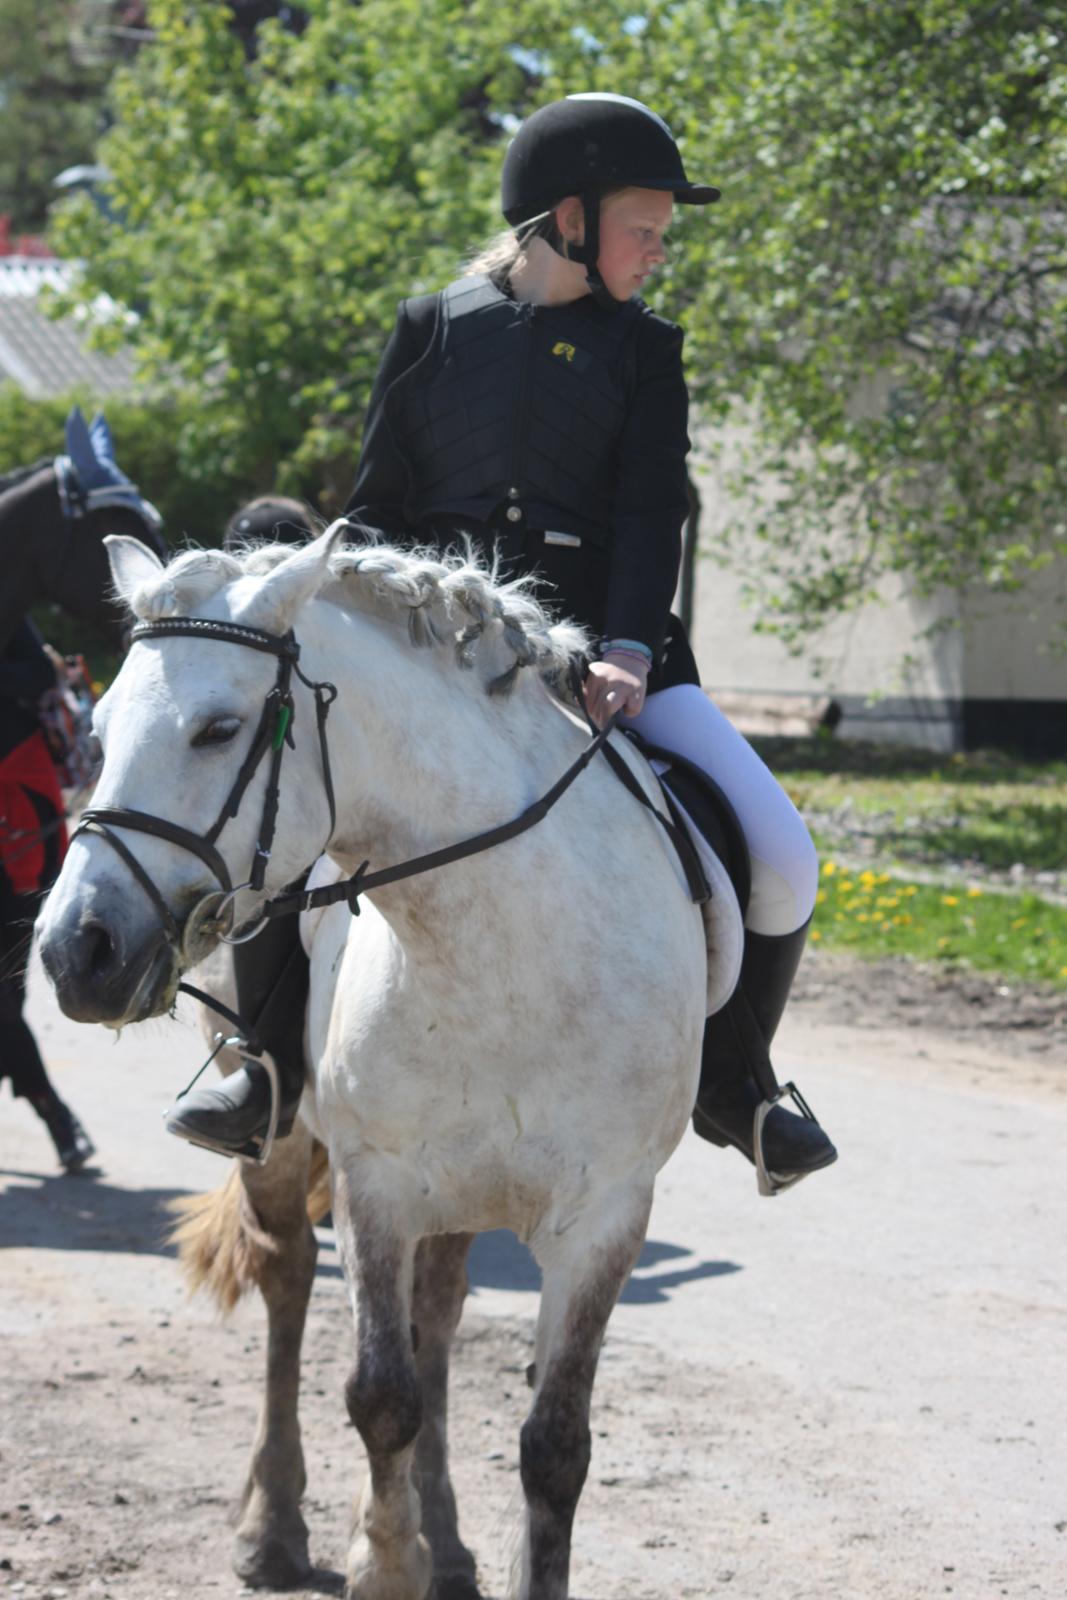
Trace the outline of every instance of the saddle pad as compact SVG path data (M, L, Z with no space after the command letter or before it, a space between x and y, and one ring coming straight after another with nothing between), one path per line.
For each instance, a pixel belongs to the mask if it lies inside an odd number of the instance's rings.
M739 981L743 950L743 914L732 880L718 854L713 850L676 794L672 792L671 801L688 833L712 893L702 906L707 950L707 981L706 1014L712 1016L727 1003ZM661 779L665 763L654 760L651 765Z

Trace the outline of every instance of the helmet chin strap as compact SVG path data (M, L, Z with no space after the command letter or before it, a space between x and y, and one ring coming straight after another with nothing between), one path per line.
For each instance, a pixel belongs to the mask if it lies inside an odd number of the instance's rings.
M600 195L597 190L580 194L585 223L584 240L580 245L566 242L565 257L586 267L586 281L593 299L605 310L614 312L619 309L620 303L608 290L599 271L598 260L600 252Z

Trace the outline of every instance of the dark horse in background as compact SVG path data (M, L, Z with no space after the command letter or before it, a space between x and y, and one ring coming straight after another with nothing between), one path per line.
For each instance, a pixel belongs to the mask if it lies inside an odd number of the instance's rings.
M92 1141L50 1081L36 1041L23 1015L30 931L41 894L53 880L61 857L63 796L34 708L36 697L47 689L52 669L26 614L37 605L53 603L85 628L86 642L121 650L126 619L123 609L112 600L110 569L103 540L110 533L131 533L165 556L159 515L116 464L110 433L102 415L88 424L76 408L67 419L64 454L0 474L0 915L0 1079L10 1077L13 1093L27 1101L46 1125L65 1170L77 1171L93 1153Z
M0 649L8 642L24 615L37 605L53 603L74 619L105 627L118 646L124 625L124 610L111 599L111 577L103 537L108 534L129 534L149 544L164 559L167 553L159 514L116 465L110 434L102 415L88 425L76 407L67 420L64 454L0 474Z

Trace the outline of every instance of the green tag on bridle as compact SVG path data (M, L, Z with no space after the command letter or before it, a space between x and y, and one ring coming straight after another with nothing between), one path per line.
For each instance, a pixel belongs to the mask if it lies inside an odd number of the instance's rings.
M277 721L272 742L272 748L275 752L281 747L284 741L291 717L291 706L283 703L279 709Z

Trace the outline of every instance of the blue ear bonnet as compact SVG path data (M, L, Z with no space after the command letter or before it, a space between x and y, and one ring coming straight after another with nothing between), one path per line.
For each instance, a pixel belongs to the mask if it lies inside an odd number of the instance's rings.
M66 455L58 457L55 464L56 477L64 512L67 517L80 517L93 510L109 506L125 507L134 511L149 525L157 529L162 528L162 519L156 508L142 496L136 486L117 466L111 433L103 413L97 413L88 425L79 407L74 406L67 417L65 431Z

